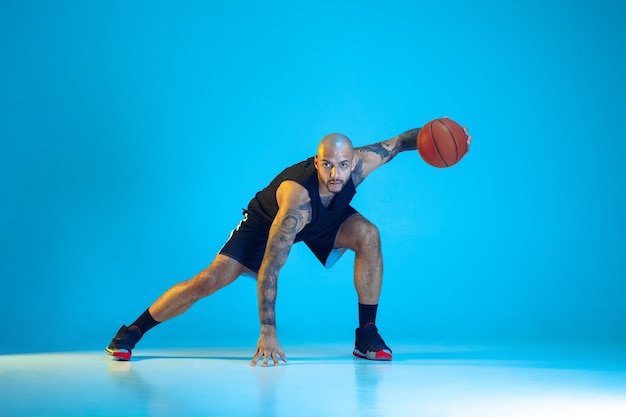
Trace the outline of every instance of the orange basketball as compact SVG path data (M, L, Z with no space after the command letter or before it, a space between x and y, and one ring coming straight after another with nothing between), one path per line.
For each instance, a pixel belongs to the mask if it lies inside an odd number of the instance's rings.
M459 162L468 151L468 140L466 132L459 124L448 118L439 118L426 123L423 128L419 131L417 138L417 148L423 160L433 166L441 168L449 167Z

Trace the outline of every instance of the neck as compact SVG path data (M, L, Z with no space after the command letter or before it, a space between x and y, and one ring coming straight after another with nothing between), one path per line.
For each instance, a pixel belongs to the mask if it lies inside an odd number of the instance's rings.
M323 205L323 206L327 208L333 199L335 195L336 194L331 193L327 195L320 195L320 199Z

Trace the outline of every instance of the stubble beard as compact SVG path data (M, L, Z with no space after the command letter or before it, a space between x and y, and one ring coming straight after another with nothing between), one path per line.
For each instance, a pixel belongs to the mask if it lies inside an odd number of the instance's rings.
M326 184L326 187L329 192L333 194L339 193L343 188L344 184L344 181L340 180L334 180L337 183L334 186L330 184L333 180L329 180Z

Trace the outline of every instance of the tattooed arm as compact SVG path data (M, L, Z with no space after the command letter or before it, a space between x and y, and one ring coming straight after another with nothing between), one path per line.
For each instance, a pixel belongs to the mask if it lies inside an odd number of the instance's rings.
M271 226L264 256L258 274L258 302L261 325L261 333L258 343L256 353L250 365L255 366L261 357L265 357L261 366L267 366L270 357L273 361L274 365L278 365L279 358L286 362L286 358L278 341L276 329L275 304L276 300L278 275L286 260L293 244L297 233L310 221L311 207L310 198L305 188L292 181L285 181L279 187L276 194L279 210Z
M373 171L391 160L400 152L417 149L416 139L420 128L415 128L390 139L370 145L359 147L355 149L355 167L352 173L353 181L356 187Z

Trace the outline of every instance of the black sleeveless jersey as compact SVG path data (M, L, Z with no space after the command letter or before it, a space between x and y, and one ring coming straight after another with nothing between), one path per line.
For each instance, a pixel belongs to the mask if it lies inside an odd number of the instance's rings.
M306 240L308 236L313 236L330 225L338 221L350 207L350 203L357 191L351 177L345 184L341 191L335 195L328 207L324 207L321 201L319 193L319 183L316 169L314 165L314 156L306 160L285 169L265 188L257 193L248 206L250 220L260 220L268 225L272 223L278 211L278 205L276 199L276 192L281 183L286 180L292 180L303 186L308 192L311 199L312 219L296 237L296 241Z

